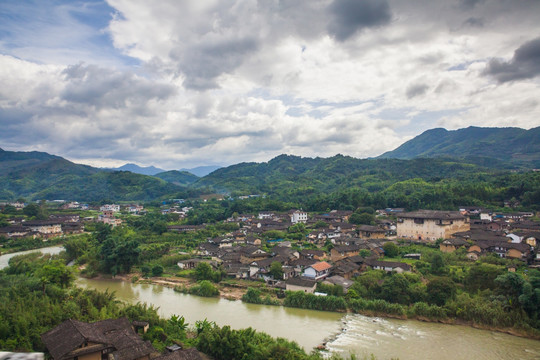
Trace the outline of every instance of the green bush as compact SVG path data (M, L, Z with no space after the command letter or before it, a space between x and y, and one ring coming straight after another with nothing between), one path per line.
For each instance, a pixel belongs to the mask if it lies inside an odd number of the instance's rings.
M217 287L213 285L210 281L206 280L203 280L197 283L199 284L194 286L189 289L189 293L195 295L206 297L215 297L219 295L219 291Z

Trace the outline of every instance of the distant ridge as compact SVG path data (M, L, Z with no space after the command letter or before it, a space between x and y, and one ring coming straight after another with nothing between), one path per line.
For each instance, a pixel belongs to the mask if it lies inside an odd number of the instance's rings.
M203 177L217 170L223 168L220 166L214 165L212 166L200 166L189 169L187 168L183 168L178 171L186 171L199 177Z
M165 171L165 170L159 168L153 167L155 166L142 167L132 163L128 163L120 167L111 169L111 170L120 171L129 171L133 173L152 176Z
M540 167L540 126L529 130L511 127L505 128L471 127L451 131L441 128L428 130L393 150L380 155L379 158L411 159L421 157L429 157L448 156L464 158L471 157L482 157L498 159L519 165Z

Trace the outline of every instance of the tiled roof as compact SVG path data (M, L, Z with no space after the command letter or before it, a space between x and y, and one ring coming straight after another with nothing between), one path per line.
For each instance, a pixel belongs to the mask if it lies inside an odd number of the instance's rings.
M324 261L316 263L310 266L312 267L312 268L319 272L322 271L329 269L332 267L330 264Z

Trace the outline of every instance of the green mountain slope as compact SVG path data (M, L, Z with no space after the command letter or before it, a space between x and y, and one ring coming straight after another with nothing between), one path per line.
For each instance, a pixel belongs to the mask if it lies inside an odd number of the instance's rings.
M528 130L517 128L491 128L470 127L453 131L438 128L429 130L410 140L392 151L382 154L379 158L411 159L418 157L433 157L442 156L465 157L484 157L497 159L528 167L540 167L540 127Z
M166 181L177 185L184 186L191 184L197 181L199 177L186 171L181 171L173 170L159 173L154 175L156 177Z
M38 152L18 152L0 151L0 199L15 199L20 196L29 199L70 199L82 201L95 201L104 199L117 200L151 200L181 192L185 189L157 178L123 171L104 171L89 166L76 164L60 157Z
M378 191L388 184L398 181L414 178L422 178L428 180L436 180L448 177L456 177L488 170L488 169L473 162L458 161L448 158L402 160L394 159L358 159L341 155L328 158L304 158L288 155L281 155L265 163L242 163L217 170L196 182L194 186L210 186L222 191L258 194L258 193L279 194L292 189L301 189L306 192L331 191L341 188L357 186L365 188L370 191Z

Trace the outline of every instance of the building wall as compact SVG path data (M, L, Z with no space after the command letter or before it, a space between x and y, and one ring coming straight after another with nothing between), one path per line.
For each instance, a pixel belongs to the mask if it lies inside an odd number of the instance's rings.
M522 257L522 253L519 251L515 249L509 249L507 253L507 257L510 258L521 259Z
M352 251L341 253L333 249L332 248L330 257L331 261L335 262L348 257L354 256L359 254L359 251Z
M314 293L315 289L315 287L311 288L308 288L300 286L290 284L286 284L286 290L289 291L302 291L308 293Z
M80 356L78 356L78 360L101 360L101 351L97 352Z
M470 230L470 223L466 220L453 220L451 224L448 220L444 225L437 224L438 220L428 219L424 219L423 223L416 223L414 219L402 218L403 221L397 223L397 236L403 238L408 238L429 241L434 241L440 238L447 239L451 237L451 235L457 232L461 232Z
M455 251L456 250L455 246L451 245L447 245L442 243L440 245L440 250L441 252L450 253Z

